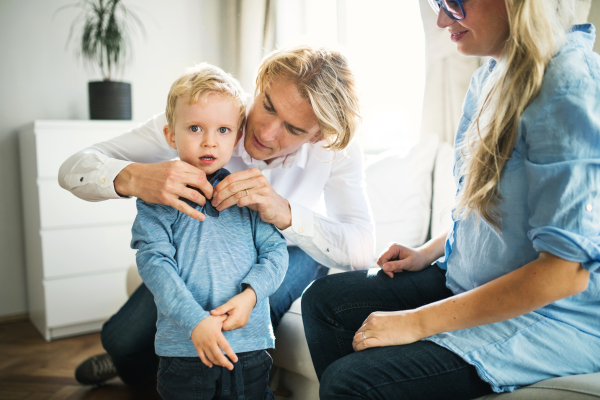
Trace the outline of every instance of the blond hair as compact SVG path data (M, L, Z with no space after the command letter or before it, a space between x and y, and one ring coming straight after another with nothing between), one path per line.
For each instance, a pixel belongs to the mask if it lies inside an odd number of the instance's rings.
M458 196L455 217L459 217L464 210L464 217L475 211L498 229L502 218L497 209L499 200L499 184L503 168L515 147L520 118L526 108L537 96L541 88L546 69L552 58L566 40L566 33L574 18L574 0L505 0L507 8L510 30L510 34L497 65L485 85L478 115L467 133L467 139L461 149L466 160L463 167L466 181L465 187Z
M205 100L209 94L216 94L225 98L228 98L238 103L240 108L240 118L238 127L242 127L245 120L246 112L246 95L239 82L231 75L225 72L221 69L207 63L201 63L189 69L179 78L173 83L168 94L166 110L165 114L170 127L174 129L176 103L179 98L187 98L189 106L197 102Z
M255 97L266 90L272 81L279 78L288 79L295 83L302 97L308 100L318 120L320 131L328 145L324 147L330 150L342 150L346 148L355 134L360 118L360 109L355 79L346 59L341 53L324 47L319 48L306 45L300 45L276 50L266 56L259 67L256 80L256 88Z

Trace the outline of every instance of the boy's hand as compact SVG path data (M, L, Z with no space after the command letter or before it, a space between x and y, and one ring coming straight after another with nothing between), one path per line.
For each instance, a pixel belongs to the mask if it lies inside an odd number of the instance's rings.
M202 320L194 329L192 332L191 338L201 360L206 366L211 367L215 365L221 366L233 371L233 365L222 352L221 350L225 351L230 360L234 362L238 361L237 355L233 351L228 342L225 338L222 332L223 323L227 318L224 316L213 316L211 315Z
M256 295L253 289L249 285L243 292L233 297L224 304L211 311L211 316L226 316L226 319L223 324L222 329L224 331L228 331L238 329L244 327L247 323L250 317L251 312L257 301Z

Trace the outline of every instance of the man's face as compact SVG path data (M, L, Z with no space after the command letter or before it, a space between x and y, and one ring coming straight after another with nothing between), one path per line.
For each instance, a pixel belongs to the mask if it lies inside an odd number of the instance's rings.
M175 109L175 126L173 131L167 124L164 128L164 133L168 143L172 148L177 149L180 159L202 170L209 177L225 165L230 160L234 148L239 138L239 126L240 108L234 100L220 97L215 94L209 94L206 98L190 105L187 98L178 98Z
M268 163L274 159L295 152L306 142L320 140L320 131L317 118L309 102L301 96L295 84L287 79L280 78L271 82L270 86L256 97L253 105L248 114L244 144L246 150L251 157L258 160L264 160Z

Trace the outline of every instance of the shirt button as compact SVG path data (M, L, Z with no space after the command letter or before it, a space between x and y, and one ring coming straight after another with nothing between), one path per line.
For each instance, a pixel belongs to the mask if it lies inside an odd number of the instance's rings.
M593 208L592 205L593 204L587 204L586 206L586 210L589 212L591 212Z
M105 178L103 178L100 180L101 184L104 184L105 182Z
M299 228L298 231L298 233L303 233L303 228Z

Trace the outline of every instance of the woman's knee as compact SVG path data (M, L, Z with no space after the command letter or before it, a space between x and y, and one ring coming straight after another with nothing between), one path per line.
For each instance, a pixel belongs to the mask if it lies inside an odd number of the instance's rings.
M335 291L336 286L340 286L335 284L336 279L336 275L329 275L314 281L306 288L302 295L302 302L301 302L303 314L313 315L321 310L329 308L328 304L332 299L332 291Z
M320 381L320 385L319 396L321 400L337 399L341 396L346 396L349 398L361 398L365 390L361 390L361 386L364 382L361 376L357 376L355 368L351 366L347 357L343 357L332 364L326 369Z

